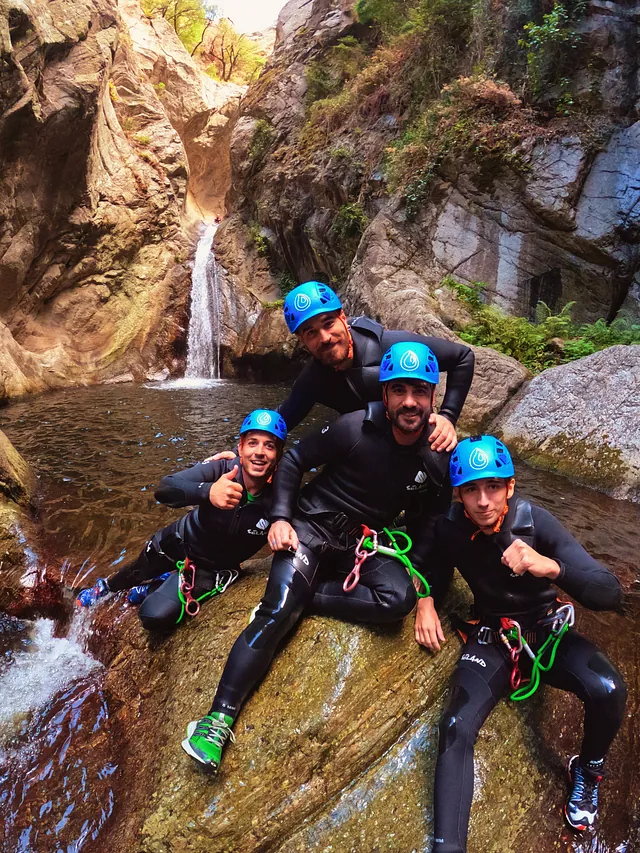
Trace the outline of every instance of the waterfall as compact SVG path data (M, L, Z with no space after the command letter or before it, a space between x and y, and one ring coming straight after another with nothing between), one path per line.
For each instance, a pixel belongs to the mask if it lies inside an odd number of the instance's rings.
M220 311L220 296L218 274L218 268L212 246L217 225L208 225L198 243L192 276L191 303L191 316L188 333L185 379L218 379L220 375L220 334L221 330Z

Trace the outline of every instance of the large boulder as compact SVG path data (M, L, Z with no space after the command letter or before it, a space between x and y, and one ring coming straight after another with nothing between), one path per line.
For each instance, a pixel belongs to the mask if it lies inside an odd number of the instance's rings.
M495 427L513 450L532 464L550 469L605 491L615 497L640 501L640 345L612 347L571 363L547 370L533 379L498 417Z
M229 651L264 589L264 567L216 598L166 642L148 641L130 609L117 614L118 603L97 607L91 642L107 666L106 686L120 749L120 782L110 829L93 853L115 849L155 853L306 853L311 850L409 852L431 847L433 774L437 750L437 726L447 681L461 649L447 625L448 640L440 654L433 656L415 644L411 617L397 627L369 628L309 615L274 659L270 672L246 705L236 726L237 743L228 746L219 777L204 776L178 746L187 722L206 713ZM579 740L578 701L556 691L524 706L502 702L482 730L476 751L477 773L469 853L533 853L537 850L575 850L568 837L560 848L565 781L562 760ZM633 720L628 719L611 758L610 775L603 802L603 823L608 825L630 800L628 751L633 740ZM591 636L596 632L617 661L624 661L625 675L633 689L637 668L637 636L616 621L606 625L585 618L580 625ZM618 822L606 840L620 843L629 827ZM467 594L457 585L450 604L459 608ZM543 803L545 820L537 820Z

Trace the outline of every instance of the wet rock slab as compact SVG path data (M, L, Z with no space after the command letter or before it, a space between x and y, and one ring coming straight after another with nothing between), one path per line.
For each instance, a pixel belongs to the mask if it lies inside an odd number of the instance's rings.
M165 642L149 642L137 624L135 614L113 601L96 610L96 638L110 663L106 685L123 739L122 784L108 838L109 849L134 849L144 853L236 853L256 851L347 853L351 851L429 851L431 843L433 770L437 751L437 725L448 679L461 647L448 628L449 642L436 657L414 644L412 619L394 630L371 629L308 616L278 655L266 679L247 704L236 726L237 743L228 748L219 777L204 776L178 746L187 722L206 713L229 649L264 589L264 575L252 573ZM623 850L635 807L630 792L638 789L632 762L633 718L637 708L637 639L632 622L621 618L580 614L581 627L620 661L631 689L630 716L613 751L603 802L603 832L586 848L563 828L561 808L565 795L564 759L578 747L581 715L578 702L556 691L545 691L525 705L501 702L481 733L476 753L476 788L468 853L537 853L541 850L613 852Z

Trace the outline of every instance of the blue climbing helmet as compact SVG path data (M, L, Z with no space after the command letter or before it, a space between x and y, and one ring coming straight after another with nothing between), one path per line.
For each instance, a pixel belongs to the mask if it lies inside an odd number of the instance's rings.
M453 453L450 462L450 474L452 486L456 487L478 479L491 478L513 478L515 474L512 458L507 448L502 441L491 435L478 435L463 440L458 444Z
M246 416L239 431L240 435L253 430L266 431L282 441L286 441L287 435L287 427L285 421L279 413L272 410L262 409L256 409Z
M439 382L439 369L437 360L431 349L425 344L418 342L400 342L392 345L385 353L381 361L379 375L379 382L386 382L396 379L412 379L421 380L434 385Z
M304 322L320 314L327 312L338 311L342 310L342 305L337 295L328 285L315 281L308 281L294 288L286 297L284 301L284 313L286 322L290 332L295 333Z

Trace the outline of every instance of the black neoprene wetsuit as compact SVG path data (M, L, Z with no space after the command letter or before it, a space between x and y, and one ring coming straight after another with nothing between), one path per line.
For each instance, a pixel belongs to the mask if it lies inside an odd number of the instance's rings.
M461 503L453 504L447 517L437 520L435 535L422 557L436 603L444 596L455 565L473 591L475 616L490 632L471 631L450 684L448 699L440 725L440 742L435 781L434 853L465 853L474 779L473 759L474 745L480 728L499 700L510 692L511 660L495 634L501 615L514 618L535 637L531 644L534 651L543 643L549 631L537 626L541 618L556 608L556 585L589 609L604 610L619 608L622 590L616 577L588 554L570 533L547 511L516 496L509 501L509 510L499 534L472 536L478 529L465 515ZM585 705L584 733L580 756L581 765L603 760L622 720L627 691L620 673L596 645L571 627L561 641L551 671L541 674L544 683L576 694ZM517 537L540 553L559 563L561 572L553 582L527 573L519 577L500 561L504 551ZM529 659L524 653L519 659L524 676L530 668Z
M308 606L318 613L352 621L378 624L400 620L414 608L416 596L409 574L397 560L379 554L368 558L362 566L360 582L350 594L343 591L343 581L354 566L354 550L364 525L381 532L403 509L407 510L409 534L420 526L432 529L434 517L448 509L451 491L448 476L449 454L431 451L426 434L420 442L407 448L396 444L382 403L371 403L367 409L342 416L336 422L304 440L284 455L275 477L272 520L283 519L290 521L301 541L297 552L279 551L274 557L265 593L253 621L235 642L224 670L212 709L235 717L245 699L266 673L279 642L294 626ZM303 472L324 464L322 472L299 492Z
M381 384L379 380L379 366L385 352L393 344L399 342L421 342L430 347L437 359L440 371L447 373L446 391L439 413L456 425L473 378L474 368L474 354L469 347L437 337L425 336L402 330L386 330L378 323L366 317L359 317L350 322L354 351L352 367L345 371L338 371L313 359L307 364L294 384L288 397L278 408L290 431L300 423L316 403L321 403L343 414L366 408L366 403L381 400Z
M196 599L210 592L217 584L218 573L224 569L237 568L240 563L254 555L266 543L272 497L272 484L268 483L261 492L250 500L243 482L240 459L201 462L188 469L164 477L155 493L156 500L173 507L196 506L189 513L156 533L136 560L108 579L109 589L119 591L144 583L168 571L174 573L142 602L139 615L144 627L150 630L165 630L175 626L182 611L175 563L187 556L196 566L196 584L192 594ZM243 494L239 504L234 509L222 510L212 505L209 499L210 486L235 466L239 468L234 480L243 486Z

